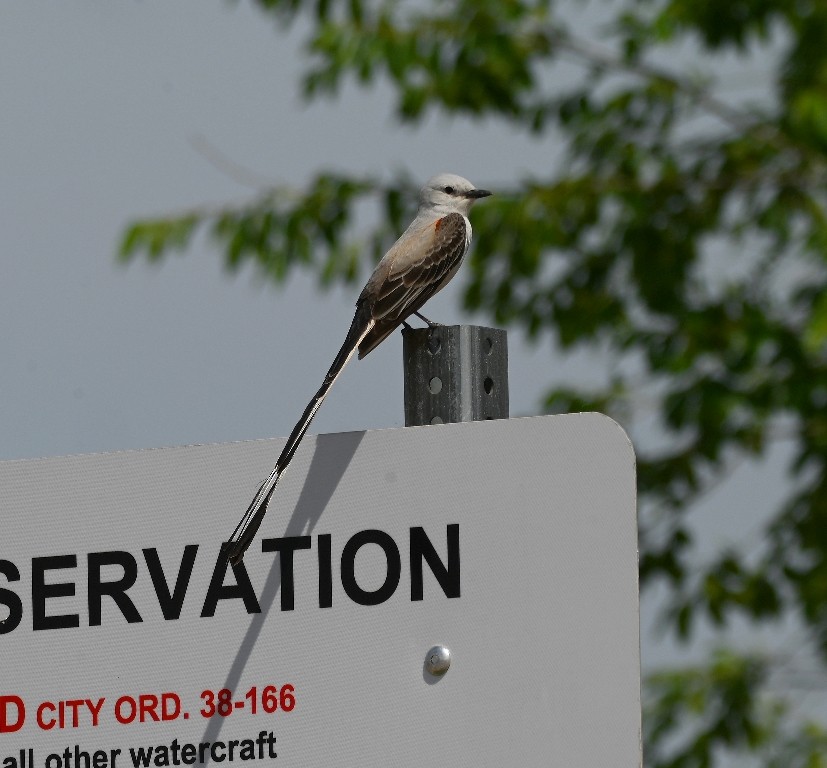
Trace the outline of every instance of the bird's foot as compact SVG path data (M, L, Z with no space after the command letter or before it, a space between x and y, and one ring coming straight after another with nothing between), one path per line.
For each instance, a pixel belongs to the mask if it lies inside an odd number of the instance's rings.
M432 321L417 311L413 313L415 315L427 324L429 327L431 329L442 326L443 324Z

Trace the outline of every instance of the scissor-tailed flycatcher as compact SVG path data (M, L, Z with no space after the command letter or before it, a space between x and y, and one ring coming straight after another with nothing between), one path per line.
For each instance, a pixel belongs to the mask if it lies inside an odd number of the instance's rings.
M470 245L473 230L467 217L474 200L491 195L488 191L475 188L468 180L453 174L440 174L430 179L420 191L418 215L381 260L359 296L354 317L344 342L318 390L295 426L270 475L261 485L231 537L226 552L232 564L240 561L262 522L272 493L329 390L357 349L359 359L364 357L448 283L457 271Z

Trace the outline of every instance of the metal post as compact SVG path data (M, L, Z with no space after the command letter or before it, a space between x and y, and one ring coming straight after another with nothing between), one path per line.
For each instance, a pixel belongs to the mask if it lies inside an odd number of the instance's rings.
M504 330L466 325L458 325L406 330L403 331L405 425L410 426L466 421L508 418L509 414L507 351L507 335Z

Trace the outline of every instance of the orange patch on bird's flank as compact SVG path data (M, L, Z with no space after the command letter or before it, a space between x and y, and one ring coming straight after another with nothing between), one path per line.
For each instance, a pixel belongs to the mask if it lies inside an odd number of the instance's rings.
M440 229L442 221L442 219L437 219L435 223L435 231L437 231Z

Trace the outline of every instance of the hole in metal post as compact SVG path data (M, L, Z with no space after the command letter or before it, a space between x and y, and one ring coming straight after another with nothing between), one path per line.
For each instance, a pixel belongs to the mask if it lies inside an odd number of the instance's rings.
M442 389L442 380L438 377L432 377L429 382L429 391L433 394L438 394Z
M490 376L485 378L483 384L485 392L490 395L492 393L494 386L494 381Z
M441 346L441 340L434 336L429 336L427 342L427 347L430 354L433 355L437 354L440 350Z
M490 355L493 350L493 341L490 337L486 337L485 342L484 349L485 353Z

